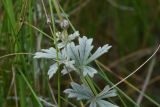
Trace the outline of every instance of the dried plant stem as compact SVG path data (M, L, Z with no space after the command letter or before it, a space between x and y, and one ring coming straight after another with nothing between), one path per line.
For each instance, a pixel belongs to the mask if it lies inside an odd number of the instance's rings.
M135 70L130 74L126 77L111 87L110 89L112 89L119 85L119 84L123 83L123 82L134 74L140 69L149 61L153 58L158 51L160 47L160 43L159 45L153 54L143 63Z
M142 88L142 91L140 92L142 92L139 96L137 100L137 103L139 106L142 101L143 99L143 94L144 94L146 90L150 79L152 74L153 70L156 60L156 58L153 58L151 63L150 64L148 72L146 78L144 82L144 84Z
M56 100L55 96L53 92L50 84L48 82L48 86L51 93L52 98L56 105L58 105L57 101Z
M91 0L87 0L82 3L76 8L69 13L70 16L78 12L79 11L88 4Z
M143 94L144 97L159 107L160 107L160 104L151 98L147 95L144 93L141 92L139 89L130 83L130 82L128 82L127 80L124 81L124 83L126 83L130 87L139 93L138 93ZM115 77L119 78L120 80L123 80L123 78L115 73L114 73L115 72L108 68L107 66L98 61L96 61L97 65L100 67L101 70L101 67L112 74L113 75L114 75ZM136 104L138 106L137 103ZM102 66L100 67L100 66ZM119 90L120 91L120 90Z
M60 10L58 1L56 0L52 0L55 7L57 13L60 20L61 22L63 18L62 18Z
M132 62L141 58L148 55L152 54L154 50L153 48L145 48L147 49L142 49L137 51L124 56L124 57L121 58L117 60L112 62L112 63L108 65L109 68L113 68L116 67L121 64L126 64Z
M41 98L39 98L39 100L46 104L48 106L53 107L57 107L57 106L50 103Z

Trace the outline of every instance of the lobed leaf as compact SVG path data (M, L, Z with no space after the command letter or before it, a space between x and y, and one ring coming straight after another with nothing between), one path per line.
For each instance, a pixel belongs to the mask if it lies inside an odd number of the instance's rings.
M52 47L48 49L42 49L41 52L36 52L34 56L34 58L45 58L49 59L53 58L51 59L56 58L56 49Z

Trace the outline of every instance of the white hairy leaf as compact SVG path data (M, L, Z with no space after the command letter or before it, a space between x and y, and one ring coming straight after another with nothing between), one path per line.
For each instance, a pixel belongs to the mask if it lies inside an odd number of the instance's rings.
M56 58L56 49L52 47L48 49L42 49L40 52L36 52L34 56L34 58L46 58L51 59L52 57L52 59Z
M79 45L75 45L74 42L68 44L66 48L68 56L73 60L75 61L75 68L81 72L82 72L84 76L88 75L92 77L95 76L93 75L97 73L97 72L93 67L89 66L89 63L95 60L103 54L107 52L108 52L108 50L112 47L108 45L109 44L102 46L104 47L99 47L93 55L91 52L93 48L93 47L92 43L93 39L87 39L86 35L85 37L84 35L81 39L79 36Z
M74 97L78 99L76 100L82 100L87 99L88 100L93 97L93 93L92 92L88 87L83 84L82 85L76 84L78 83L71 82L71 85L72 89L68 89L64 90L64 93L67 93L69 98L74 98Z
M69 72L76 69L74 67L74 62L75 61L71 60L70 59L66 54L66 53L65 49L60 50L58 53L57 53L55 48L52 47L48 49L43 49L39 52L36 52L34 58L45 58L54 60L56 62L52 65L51 65L48 71L48 75L50 79L54 74L55 74L58 69L58 67L57 60L60 65L63 64L64 64L65 67L63 67L62 72L63 70L62 74L66 74L64 73ZM57 57L58 55L58 59Z
M116 91L112 90L109 90L109 86L107 86L103 89L104 90L95 96L91 89L85 85L84 84L80 85L74 82L72 82L71 85L72 88L64 90L64 93L68 94L68 97L71 98L77 98L77 100L86 100L90 103L89 106L90 107L119 107L103 99L116 96Z
M55 64L51 65L48 71L49 80L54 74L55 74L58 69L58 67L57 63L53 63Z

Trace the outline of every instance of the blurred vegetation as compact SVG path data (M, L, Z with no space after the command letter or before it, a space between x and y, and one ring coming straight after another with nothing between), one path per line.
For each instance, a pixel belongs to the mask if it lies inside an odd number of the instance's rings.
M120 79L125 77L128 75L141 65L154 51L157 47L160 40L160 0L88 0L60 0L60 4L68 16L75 28L80 31L81 35L85 35L94 38L94 43L97 47L107 43L112 45L111 51L107 54L100 58L100 60L104 65L103 69L108 77L113 83L117 83ZM0 0L0 56L2 56L13 53L25 53L25 55L20 54L8 56L9 57L0 58L0 107L24 107L38 107L38 104L34 96L21 74L25 74L25 77L37 95L49 102L54 102L51 92L57 93L56 82L55 84L56 78L52 79L48 82L47 72L49 65L46 60L34 60L32 55L28 53L33 53L43 48L47 48L53 45L53 41L47 38L41 33L36 30L33 26L50 35L51 34L47 24L43 8L40 0ZM133 100L133 102L129 101L128 98L118 91L118 92L121 97L119 98L115 98L115 102L121 107L136 107L132 102L137 103L140 96L140 93L146 81L146 78L150 76L145 92L151 99L148 100L145 96L140 103L140 107L156 107L154 101L159 102L160 104L160 73L159 71L160 67L159 62L160 57L158 53L152 62L147 64L135 74L124 83L123 83L118 86L127 96ZM97 76L96 78L99 87L102 87L109 82ZM62 81L63 88L68 86L68 77L64 77ZM45 6L49 15L50 13L48 0L45 0ZM113 73L108 72L106 69L110 68ZM53 11L56 19L57 16L54 8ZM138 88L140 92L136 91L135 87ZM73 32L70 27L70 32ZM134 85L132 88L130 84ZM116 76L112 74L116 74Z

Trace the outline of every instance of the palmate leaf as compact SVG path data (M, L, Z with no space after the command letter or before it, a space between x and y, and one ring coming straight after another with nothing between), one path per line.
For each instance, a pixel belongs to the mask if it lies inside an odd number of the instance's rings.
M95 96L91 90L90 89L90 88L85 85L84 84L80 85L76 83L72 82L71 85L72 89L68 89L64 90L65 93L68 94L69 99L70 98L77 98L77 100L86 100L90 103L89 106L90 107L119 107L109 102L104 100L106 98L112 97L116 96L116 91L114 90L108 90L110 89L109 86L106 86L103 90L103 91L99 93L99 94Z
M65 68L64 66L62 70L63 72L62 72L64 75L64 72L71 72L69 71L75 70L74 66L74 62L75 61L71 60L70 59L66 54L66 53L65 49L60 50L58 53L57 53L55 48L52 47L48 49L43 49L39 52L36 52L34 58L43 58L50 59L54 60L54 64L50 66L49 70L48 71L48 75L50 79L54 74L55 74L58 69L58 65L57 62L60 64L64 64ZM57 57L58 55L58 59Z
M71 85L72 89L68 89L64 90L64 93L67 93L69 98L73 98L76 97L78 101L79 100L84 100L84 99L88 100L92 98L93 96L94 98L92 91L86 86L84 84L80 85L76 83L72 82L71 81Z
M68 44L66 48L67 54L71 59L75 61L75 65L80 65L80 60L78 50L78 46L76 46L73 42L69 44Z
M93 101L92 101L89 106L90 107L97 107L97 102Z
M88 38L84 36L81 38L79 38L79 43L78 50L79 48L78 52L79 50L80 61L81 59L81 64L85 64L87 62L85 62L88 58L91 53L91 51L93 48L92 43L93 39L86 39Z
M97 71L93 68L89 66L89 63L95 60L101 56L103 54L107 52L108 52L108 50L112 47L108 45L109 44L102 46L104 47L99 47L93 55L91 52L93 48L93 47L92 43L93 39L87 39L86 35L85 37L84 35L81 39L79 36L79 45L75 45L73 42L68 44L66 48L68 56L73 60L75 61L75 65L76 69L83 73L84 77L85 76L88 74L89 76L93 77L96 72L97 74Z
M98 100L96 101L99 106L100 107L118 107L118 106L111 103L107 101L103 100Z
M39 52L36 52L34 56L34 58L41 58L52 59L50 58L55 59L56 57L56 49L52 47L48 49L43 49Z
M51 65L48 71L48 75L50 79L54 74L55 74L58 69L58 67L57 63L53 63L55 64Z
M110 89L109 85L108 85L104 87L103 91L100 92L97 96L97 98L101 99L106 98L117 96L116 91L117 90L108 90Z
M89 63L100 57L101 55L107 52L108 52L108 50L112 47L107 44L102 47L99 47L93 55L91 55L91 58L90 56L86 62L87 63Z
M98 107L96 106L101 107L118 107L118 106L111 103L107 101L103 100L95 100L91 101L91 102L89 106L90 107Z
M83 75L86 76L87 74L92 77L95 76L93 75L97 73L97 70L89 66L85 66L81 69L83 69L82 72L83 70Z

